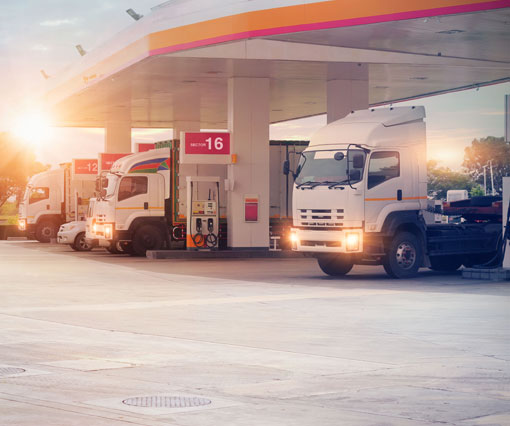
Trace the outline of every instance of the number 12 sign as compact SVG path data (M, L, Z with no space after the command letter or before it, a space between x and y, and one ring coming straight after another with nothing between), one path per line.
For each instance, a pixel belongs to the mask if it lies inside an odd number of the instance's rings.
M209 164L226 164L230 162L230 133L210 132L181 132L181 141L180 159L182 163Z

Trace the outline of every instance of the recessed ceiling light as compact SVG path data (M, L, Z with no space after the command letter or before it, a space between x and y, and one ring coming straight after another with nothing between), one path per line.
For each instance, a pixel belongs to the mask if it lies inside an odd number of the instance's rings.
M126 12L127 13L136 21L142 18L144 16L142 15L137 13L131 8L129 9L127 9Z
M80 55L83 56L87 53L80 44L79 44L75 46Z

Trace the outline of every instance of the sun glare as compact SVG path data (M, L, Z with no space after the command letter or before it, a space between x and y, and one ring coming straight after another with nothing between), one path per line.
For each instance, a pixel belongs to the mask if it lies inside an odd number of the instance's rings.
M455 169L459 168L463 160L463 152L462 148L456 149L452 147L443 147L440 149L429 149L427 156L429 160L435 160L439 162L439 166L447 167Z
M51 130L50 121L48 116L41 112L30 112L18 116L14 121L12 129L13 134L29 146L36 146L47 142L51 136Z

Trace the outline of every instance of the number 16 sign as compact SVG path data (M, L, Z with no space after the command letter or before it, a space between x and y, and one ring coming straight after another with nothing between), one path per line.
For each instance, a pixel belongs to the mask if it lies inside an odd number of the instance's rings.
M230 156L231 152L230 145L230 133L222 132L181 132L180 162L186 164L186 163L203 164L226 164L230 163Z

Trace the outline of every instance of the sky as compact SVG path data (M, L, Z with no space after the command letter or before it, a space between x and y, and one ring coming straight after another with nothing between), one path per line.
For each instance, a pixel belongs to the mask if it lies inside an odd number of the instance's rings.
M14 112L33 91L41 87L44 80L40 70L51 76L76 62L80 57L74 45L81 44L88 52L134 22L124 10L131 8L143 15L149 14L151 8L163 2L163 0L79 0L1 0L3 18L0 27L0 124L0 131L8 130L15 120ZM425 105L427 113L428 156L440 161L441 165L456 169L461 167L465 147L470 145L473 139L488 136L504 136L504 94L510 94L510 83L498 85L406 102L398 105ZM104 149L104 129L53 128L49 132L46 145L34 147L37 157L40 161L54 165L76 158L93 158ZM270 129L270 139L307 139L316 130L326 124L325 115L272 125ZM171 130L152 129L133 129L133 143L169 139L172 135Z

